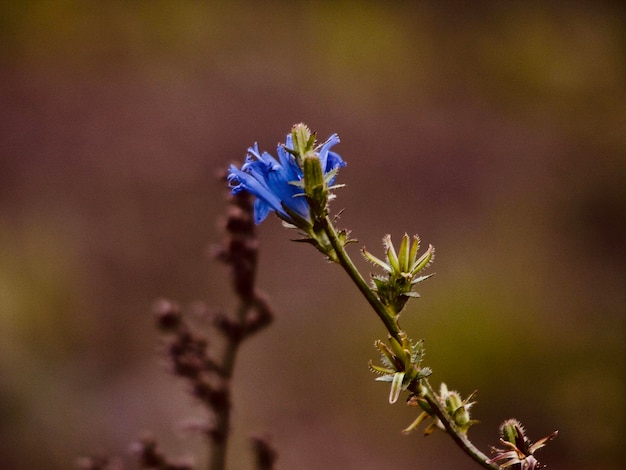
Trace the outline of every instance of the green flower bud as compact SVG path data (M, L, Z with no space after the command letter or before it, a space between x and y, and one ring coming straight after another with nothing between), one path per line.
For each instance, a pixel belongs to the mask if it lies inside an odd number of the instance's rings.
M525 429L518 420L514 419L510 419L503 422L500 427L500 434L502 439L512 444L519 445L520 448L526 440Z
M460 396L458 392L454 391L450 391L445 398L445 404L447 411L451 414L455 413L459 408L463 406L463 403Z
M501 468L510 467L517 465L526 470L536 470L544 467L539 462L534 455L536 451L545 446L547 442L557 437L558 431L556 431L534 443L526 436L526 431L519 421L515 419L508 419L501 424L500 429L500 442L504 447L503 449L492 447L492 451L497 455L486 462L489 463L498 463Z
M466 434L470 426L476 423L476 421L471 419L469 410L473 406L475 402L469 402L473 395L472 393L467 399L463 400L457 391L449 391L445 383L442 383L440 389L440 399L444 406L447 412L452 418L454 422L462 433Z
M397 316L411 297L420 297L417 293L412 291L412 287L433 275L418 276L419 272L428 266L434 257L434 249L431 245L426 252L418 258L419 244L419 237L413 236L413 244L406 233L403 237L398 252L394 247L389 234L382 238L386 256L385 262L363 249L362 252L365 258L385 271L385 275L373 275L372 279L375 290L379 298L393 316Z
M304 188L304 192L311 209L311 215L313 220L319 220L326 216L326 209L328 201L328 187L326 183L320 160L314 153L312 156L305 156L303 160Z
M296 159L301 166L301 159L305 158L310 152L314 153L314 149L316 134L310 131L310 130L303 122L292 126L291 134L293 145L293 153L296 154Z

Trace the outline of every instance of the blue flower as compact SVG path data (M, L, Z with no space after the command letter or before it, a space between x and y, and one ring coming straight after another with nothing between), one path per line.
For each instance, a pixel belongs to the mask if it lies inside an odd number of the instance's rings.
M289 223L304 228L302 223L311 224L310 206L304 194L302 182L304 177L301 166L302 156L298 154L294 146L292 134L286 136L286 142L277 146L278 160L267 152L260 152L256 143L249 149L244 163L239 170L234 164L229 167L228 182L233 194L243 191L247 191L256 197L254 205L254 217L257 224L264 220L272 210L282 219ZM334 133L328 140L314 150L315 156L319 158L321 167L325 176L330 172L346 165L342 158L329 149L339 142L339 137ZM332 184L334 177L327 183Z

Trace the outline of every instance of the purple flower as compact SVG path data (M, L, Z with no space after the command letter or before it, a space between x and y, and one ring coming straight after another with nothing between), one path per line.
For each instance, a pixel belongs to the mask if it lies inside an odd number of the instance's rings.
M256 197L254 205L254 217L257 224L264 220L272 210L283 220L293 225L303 228L311 223L310 207L303 189L303 171L301 164L304 155L300 155L294 146L292 134L286 136L286 142L277 146L278 160L267 152L260 152L256 143L249 149L244 163L239 170L234 164L229 167L228 182L233 194L243 191L247 191ZM319 158L321 167L325 175L346 165L342 158L329 149L339 142L339 137L334 133L327 141L313 150L315 156ZM327 184L332 184L333 176Z

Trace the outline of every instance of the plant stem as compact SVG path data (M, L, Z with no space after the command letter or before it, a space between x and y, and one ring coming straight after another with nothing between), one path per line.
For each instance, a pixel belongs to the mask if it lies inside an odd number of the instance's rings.
M230 430L231 404L231 396L230 383L234 370L236 357L239 347L240 341L237 341L230 337L226 337L226 342L223 353L220 370L222 379L225 381L223 393L225 394L224 399L223 406L214 408L214 413L215 421L213 429L213 434L210 440L210 458L208 464L208 470L224 470L226 466L227 453ZM248 305L242 304L238 310L238 317L241 318L245 313Z
M341 265L365 297L385 326L389 334L399 341L401 330L393 315L388 311L365 281L347 253L331 221L326 217L321 222L323 230L327 235ZM432 387L426 379L422 379L421 383L425 392L424 396L456 444L469 456L483 467L490 470L499 470L499 465L487 463L489 458L472 444L466 435L458 430L457 427L443 407ZM416 383L410 390L417 393Z
M424 397L432 408L446 429L448 433L455 442L463 451L484 468L491 470L496 470L500 469L500 465L487 463L490 458L473 445L466 434L460 432L443 407L427 379L421 379L422 388L425 389Z
M346 252L345 248L341 242L335 229L328 217L322 219L322 228L328 237L341 265L367 300L386 327L390 335L399 341L400 329L395 319L388 311L368 285Z
M232 405L232 395L231 384L237 356L241 343L251 332L252 323L255 323L255 331L268 324L271 313L268 306L263 303L255 287L257 260L257 241L253 219L253 205L252 196L246 192L241 192L231 198L228 218L225 224L225 238L217 255L220 260L231 267L232 275L232 286L239 300L238 306L233 319L223 316L214 324L225 340L218 368L212 371L220 375L212 395L207 402L214 416L214 424L208 435L210 444L208 470L225 470L230 432ZM254 310L255 320L247 317Z

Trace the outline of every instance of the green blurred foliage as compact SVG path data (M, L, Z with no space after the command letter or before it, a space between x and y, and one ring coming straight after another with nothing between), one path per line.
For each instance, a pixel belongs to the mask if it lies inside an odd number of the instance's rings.
M624 424L626 276L626 88L624 69L626 30L622 8L609 2L360 2L38 1L0 2L0 333L0 461L4 469L69 468L76 456L101 451L122 454L143 429L153 429L171 454L202 454L200 438L178 433L176 423L199 412L182 387L159 364L149 309L154 298L167 295L188 304L197 299L228 307L232 304L222 266L202 258L206 245L221 239L215 221L225 209L225 187L215 176L218 169L241 159L254 140L270 151L294 122L305 121L323 137L335 131L343 138L339 150L348 162L333 209L346 209L340 222L376 255L384 234L418 233L437 248L436 276L419 287L423 298L410 304L402 323L415 337L424 337L433 378L466 395L478 388L475 415L482 422L469 432L483 448L496 443L498 423L514 415L536 440L558 428L561 435L540 454L552 468L611 470L620 468L620 432ZM260 286L270 293L279 315L275 325L244 348L236 378L233 468L250 468L246 435L266 431L274 434L282 468L465 468L467 462L443 435L402 437L398 431L414 419L413 410L386 404L387 387L375 382L365 366L383 329L343 274L306 247L288 242L291 235L270 218L261 228Z

